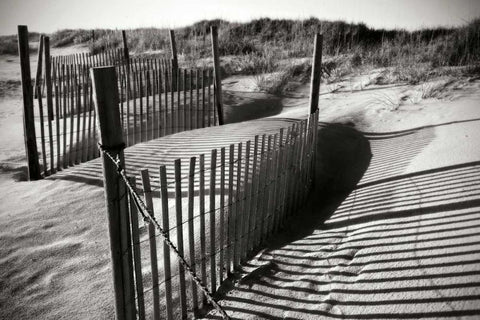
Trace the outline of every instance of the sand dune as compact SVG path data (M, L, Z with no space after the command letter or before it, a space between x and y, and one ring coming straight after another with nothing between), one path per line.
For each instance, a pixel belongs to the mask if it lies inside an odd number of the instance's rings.
M368 139L373 157L359 185L351 193L332 196L330 203L314 194L316 200L306 207L303 221L279 238L245 267L245 275L252 274L238 283L221 303L230 315L238 319L316 319L321 316L359 318L478 317L480 294L479 273L480 261L478 236L480 156L477 143L480 137L480 81L458 81L459 90L447 87L442 97L415 100L423 88L405 85L391 86L367 85L372 73L337 85L344 88L333 91L322 85L320 124L337 122L353 126ZM0 177L1 206L0 211L0 318L9 319L111 318L113 314L113 297L100 161L96 160L73 167L38 182L16 182L22 176L23 140L18 132L21 108L13 107L8 98L1 98L2 173ZM243 93L249 80L232 78L225 81L226 102L239 119L274 99L271 109L264 107L257 116L268 115L272 117L255 121L180 133L126 149L127 168L133 174L147 167L155 179L160 164L171 165L172 160L209 152L211 148L251 139L257 134L269 133L305 117L307 112L308 88L302 88L286 97ZM380 98L385 95L398 102L393 107Z

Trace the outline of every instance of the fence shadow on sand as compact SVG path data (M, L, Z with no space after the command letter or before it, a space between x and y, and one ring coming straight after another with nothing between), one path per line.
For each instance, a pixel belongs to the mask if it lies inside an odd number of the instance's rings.
M276 118L252 120L248 125L249 130L245 130L245 124L238 123L183 132L135 145L125 149L125 161L128 174L137 176L137 182L141 181L140 176L140 170L148 169L152 178L152 188L158 188L159 174L159 165L167 165L167 176L173 178L174 174L173 163L175 159L182 158L182 172L188 173L188 158L202 154L209 155L212 148L227 147L231 144L254 139L254 135L270 134L277 133L281 129L301 120L302 119ZM102 186L102 167L101 158L90 161L61 171L46 178L55 180L60 179L95 185ZM210 157L206 156L206 167L209 166ZM183 179L186 188L188 179Z
M231 291L224 296L221 305L233 319L311 319L315 317L358 319L376 318L389 319L410 319L422 317L451 318L480 315L480 240L478 236L480 229L480 161L472 162L413 173L404 173L410 161L436 137L432 126L427 128L384 134L366 134L373 154L371 162L360 183L356 187L333 175L327 185L317 185L302 215L290 224L290 229L270 243L264 251L247 264ZM355 152L349 156L364 163L350 174L357 182L370 157L366 145L363 152ZM351 167L346 159L338 166ZM218 319L218 315L213 312L207 318ZM337 133L327 131L324 138Z

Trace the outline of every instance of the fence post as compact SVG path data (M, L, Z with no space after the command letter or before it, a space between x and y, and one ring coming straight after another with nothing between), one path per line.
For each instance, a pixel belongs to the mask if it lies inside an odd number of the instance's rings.
M218 116L219 125L224 125L223 109L222 90L221 80L220 63L219 59L218 40L218 32L216 26L211 26L212 51L213 55L214 63L214 69L215 91L215 100Z
M44 35L40 35L38 53L37 64L37 68L35 80L34 93L34 97L36 98L39 92L37 87L41 85L42 69L43 48L43 41Z
M125 30L122 30L123 47L124 55L124 59L126 60L127 66L129 63L129 53L127 41L126 32Z
M20 60L22 85L23 101L23 105L24 137L26 154L28 165L28 172L29 180L37 180L41 178L39 161L36 140L34 117L33 109L34 109L29 57L29 49L28 28L24 25L18 25L18 44Z
M53 99L52 97L53 93L52 86L51 69L50 46L49 38L50 37L46 36L43 38L44 42L44 48L45 70L45 78L47 93L47 104L48 118L49 122L54 120L53 104Z
M109 157L102 153L102 158L105 194L107 210L111 253L116 316L117 319L135 319L135 303L131 242L130 239L129 218L125 184L119 178L116 165ZM116 76L114 67L100 67L91 69L90 73L93 89L93 99L96 111L100 145L113 156L117 158L120 166L124 167L124 158L123 151L124 145L118 105L119 101Z
M310 102L310 114L314 114L318 108L319 100L320 88L321 74L322 54L323 36L320 34L316 34L315 37L314 46L313 61L311 79Z
M171 51L172 59L171 57L172 65L172 69L176 71L178 68L178 61L176 43L174 30L169 30L171 47ZM172 89L171 87L172 92L177 90L177 74L173 72L172 73Z

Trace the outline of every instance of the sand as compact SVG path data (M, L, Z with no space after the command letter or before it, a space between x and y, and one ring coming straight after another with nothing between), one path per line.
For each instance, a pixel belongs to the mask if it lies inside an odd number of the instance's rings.
M356 318L479 317L480 311L479 203L480 150L478 143L480 136L480 80L461 79L446 85L438 97L420 98L426 87L401 84L382 86L369 84L379 71L373 71L336 84L322 85L320 122L325 123L337 122L353 126L369 140L373 158L358 187L348 194L331 196L336 202L320 202L316 194L307 206L305 218L298 222L298 227L276 239L244 269L245 275L263 265L260 270L236 284L221 303L235 319L316 319L322 316ZM47 179L35 182L24 182L24 159L21 105L18 93L10 90L0 97L0 244L0 319L104 319L113 317L113 299L108 241L100 163L96 160L71 168ZM271 118L226 126L183 133L132 147L126 151L127 164L132 172L147 167L154 173L161 163L209 151L212 146L226 146L230 143L251 139L255 134L272 132L296 119L305 117L308 109L308 85L282 97L253 92L250 77L232 77L224 81L225 99L233 122L249 120L254 114ZM3 68L8 57L1 57L0 79L17 79L13 66ZM447 79L436 79L432 85L447 83Z

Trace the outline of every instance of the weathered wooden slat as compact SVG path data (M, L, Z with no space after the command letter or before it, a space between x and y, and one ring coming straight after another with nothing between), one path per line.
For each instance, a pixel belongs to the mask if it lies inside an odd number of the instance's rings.
M233 217L234 229L234 233L235 237L233 250L233 260L234 268L240 265L240 245L241 229L243 218L242 213L243 206L244 200L243 202L242 177L242 150L243 144L240 142L238 145L237 154L236 179L235 202L235 209Z
M160 319L159 292L158 265L157 251L156 242L156 233L155 226L150 222L148 226L148 231L150 250L151 275L152 279L153 307L153 319ZM152 193L149 174L148 169L141 170L141 176L144 194L145 203L151 215L154 216L154 210L153 206Z
M192 157L190 160L189 170L188 195L188 221L189 243L189 250L190 264L193 271L196 272L195 244L194 218L194 212L195 174L196 158ZM192 302L194 315L198 312L198 300L197 285L192 278L191 282Z
M167 243L165 241L163 244L164 270L165 286L166 316L167 320L172 320L173 318L172 286L171 281L171 272L170 253L170 249ZM162 214L162 227L165 232L165 236L169 238L169 215L168 194L167 175L166 168L163 164L160 168L160 184L161 192Z
M249 139L246 143L245 152L245 172L243 180L243 204L243 209L241 213L242 218L240 221L240 247L239 251L240 257L240 263L246 258L248 251L247 245L248 235L248 227L250 223L250 204L251 198L250 191L251 187L250 176L250 156L251 142Z
M37 98L39 110L40 127L41 145L41 150L43 162L43 166L44 176L48 176L49 175L48 170L47 158L46 157L45 138L44 121L43 110L42 95L38 93ZM38 92L40 92L41 88L39 86L38 88Z
M174 161L175 179L175 198L176 220L177 228L176 226L177 242L177 249L180 256L184 256L183 222L182 198L181 177L181 159L177 159ZM178 264L179 274L179 291L180 301L181 319L187 319L187 304L186 291L185 270L183 265L179 260Z
M56 170L60 170L61 168L60 157L61 153L60 144L60 105L59 92L59 88L57 84L55 87L55 124L56 144L56 161L57 165L56 166Z
M145 310L144 293L143 280L141 259L140 236L138 216L138 211L134 201L133 201L131 193L129 193L129 209L131 226L132 242L133 255L134 269L135 278L136 298L137 304L138 316L140 320L145 319ZM137 192L136 185L136 181L135 177L130 177L129 180L133 187L135 192ZM152 214L153 216L153 209Z
M234 170L234 144L231 144L229 148L229 160L228 183L228 206L226 226L227 230L226 258L226 268L227 276L230 276L232 272L232 261L234 241L233 224L233 192Z
M248 213L249 215L249 223L247 226L247 252L252 251L254 244L254 234L256 226L257 201L258 197L258 170L259 172L258 151L259 137L257 134L254 139L254 152L252 166L252 179L250 191L250 209Z
M216 204L215 206L216 174L217 150L212 148L211 152L210 173L210 191L209 195L210 213L209 217L210 223L210 257L211 291L213 295L216 291L216 277L217 279L216 272L216 247L215 243L216 231Z
M219 274L219 280L221 284L224 279L225 261L224 263L225 249L225 147L222 147L220 153L220 204L219 202L220 210L219 235L219 245L220 249L219 256L219 267L220 265Z
M207 283L206 258L206 232L205 227L206 229L205 222L205 158L202 153L200 156L200 161L199 172L200 176L199 187L199 199L200 221L200 258L201 278L203 283L205 284ZM207 303L206 302L206 298L204 296L203 300L203 304Z

